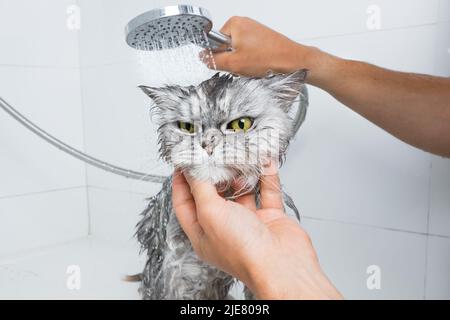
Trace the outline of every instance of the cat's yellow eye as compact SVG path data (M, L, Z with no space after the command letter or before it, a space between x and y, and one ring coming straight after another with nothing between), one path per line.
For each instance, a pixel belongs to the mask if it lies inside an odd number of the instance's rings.
M228 123L227 128L228 130L232 130L235 132L241 132L241 131L245 132L249 130L252 127L253 123L252 119L248 117L241 117L243 118L236 119Z
M178 121L178 127L183 131L192 134L196 132L196 128L194 124L187 122Z

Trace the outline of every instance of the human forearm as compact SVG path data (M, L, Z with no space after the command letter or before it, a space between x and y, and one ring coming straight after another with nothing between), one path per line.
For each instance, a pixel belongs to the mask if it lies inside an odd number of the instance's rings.
M450 157L450 79L387 70L365 63L337 58L316 48L296 43L283 35L249 18L234 17L227 22L221 31L231 36L233 51L214 54L217 68L248 76L265 76L269 70L276 72L287 73L302 69L309 69L307 82L328 92L348 107L405 142L430 152Z
M330 55L314 48L297 45L297 58L293 59L290 68L294 70L305 67L310 70L308 82L328 92L353 110L398 138L410 144L427 151L444 156L450 157L450 79L438 77L393 71L381 68L362 62L341 59Z

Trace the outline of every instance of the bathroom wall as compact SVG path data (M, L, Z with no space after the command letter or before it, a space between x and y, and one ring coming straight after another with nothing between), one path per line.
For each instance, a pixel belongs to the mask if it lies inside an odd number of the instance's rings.
M59 138L80 149L84 148L82 111L81 107L78 32L69 28L68 21L72 0L0 0L0 96L6 100L25 115ZM86 178L85 166L44 142L22 127L7 114L0 110L0 257L16 252L66 241L84 236L88 233Z
M310 87L311 106L306 122L291 147L287 162L282 170L282 180L303 214L303 225L310 232L326 272L347 298L450 298L450 162L404 144L346 108L323 91ZM220 27L231 15L240 15L252 17L284 33L295 40L314 45L339 56L366 61L393 69L450 76L449 31L450 8L448 0L346 1L282 1L190 1L211 11L216 27ZM152 8L172 4L167 1L122 1L80 0L83 18L80 44L83 98L87 150L103 158L114 159L120 165L156 173L169 173L169 169L156 158L155 126L149 120L146 98L135 87L140 81L135 53L124 42L123 27L134 16ZM128 181L88 168L88 187L92 232L107 239L122 239L129 241L145 196L153 194L159 187L152 184ZM369 265L381 271L381 289L368 290L367 283Z
M281 172L284 187L293 197L303 216L302 224L311 235L325 271L347 298L450 298L450 161L424 152L404 144L354 113L321 90L310 87L310 107L306 121L290 149L287 161ZM131 1L109 0L0 0L0 95L52 134L94 156L124 167L157 174L170 174L170 168L158 159L155 129L149 115L149 101L136 87L151 76L158 79L157 68L142 69L135 51L129 48L124 41L124 27L131 18L149 9L175 3L171 1L135 0ZM14 252L62 242L89 235L112 242L133 243L134 226L147 198L158 191L160 185L124 179L85 165L60 152L21 127L0 109L0 258ZM317 46L336 55L370 62L387 68L450 76L450 0L382 0L250 1L205 1L189 2L208 8L218 29L230 16L240 15L252 17L300 42ZM369 289L367 283L372 269L380 271L381 289ZM77 9L82 20L77 24Z

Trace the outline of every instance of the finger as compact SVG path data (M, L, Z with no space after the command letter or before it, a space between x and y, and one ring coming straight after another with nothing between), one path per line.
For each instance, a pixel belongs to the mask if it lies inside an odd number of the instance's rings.
M216 66L215 61L213 56L213 52L208 49L202 49L204 50L200 51L199 56L200 61L205 64L208 68L215 70L217 69Z
M240 204L247 208L248 209L254 212L256 211L256 206L255 193L251 192L253 193L246 194L237 198L236 198L235 202Z
M236 20L236 17L232 17L228 19L219 31L224 34L228 36L231 36L231 33L232 27Z
M244 193L243 195L236 198L235 202L240 204L252 211L256 211L256 203L255 194L252 190L250 193L246 192L245 188L245 184L243 180L242 179L238 179L234 181L233 182L232 187L235 193L235 194Z
M262 209L271 209L269 208L278 209L284 209L283 205L282 198L280 182L278 174L278 170L276 162L271 161L269 165L264 167L264 171L261 177L260 182L261 206Z
M197 217L200 224L206 231L206 229L220 227L222 223L223 218L221 214L226 203L226 201L218 194L215 186L209 182L196 180L188 175L187 174L186 179L191 188L191 192L194 198L197 212Z
M212 56L209 57L207 65L211 68L218 70L233 72L232 67L232 63L230 63L230 57L236 52L233 50L227 50L230 46L235 49L235 45L233 42L233 29L236 24L236 21L239 20L239 17L232 17L226 21L226 22L220 30L221 33L230 37L231 39L231 45L225 44L218 47L220 48L215 49Z
M173 173L172 186L172 199L173 207L177 207L186 206L191 207L192 205L195 210L194 199L190 191L190 188L184 176L181 172L177 170Z
M232 51L225 51L221 52L216 52L212 54L212 58L210 55L209 60L207 65L208 65L211 69L210 65L214 66L212 68L214 68L218 70L228 71L232 71L231 69L232 65L230 62L231 56L236 53Z
M173 176L172 187L172 202L174 210L180 225L195 247L203 231L199 225L196 210L195 203L188 184L183 174L179 171L175 171Z

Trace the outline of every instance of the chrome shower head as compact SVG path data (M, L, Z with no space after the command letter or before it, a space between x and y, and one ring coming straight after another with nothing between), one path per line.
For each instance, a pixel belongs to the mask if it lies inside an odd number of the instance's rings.
M188 5L179 5L175 6L169 6L149 11L138 16L129 22L125 29L126 37L126 41L131 47L141 50L158 50L176 47L190 43L194 43L205 48L209 47L213 50L217 50L219 47L225 50L229 48L231 44L231 39L227 36L219 32L212 30L212 22L208 11L204 8ZM204 35L207 35L207 42Z

